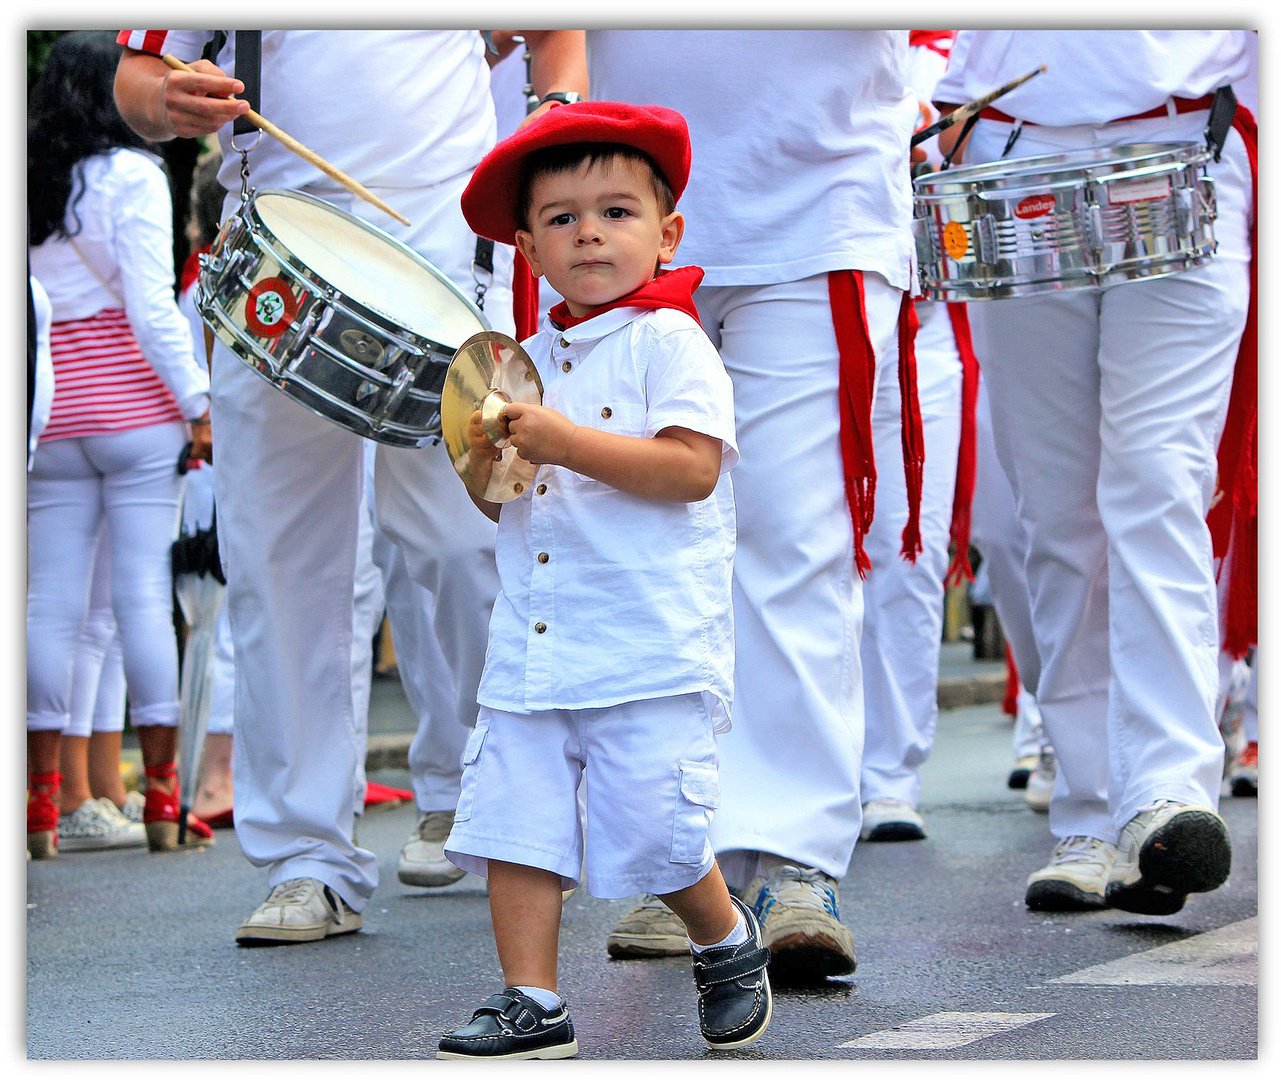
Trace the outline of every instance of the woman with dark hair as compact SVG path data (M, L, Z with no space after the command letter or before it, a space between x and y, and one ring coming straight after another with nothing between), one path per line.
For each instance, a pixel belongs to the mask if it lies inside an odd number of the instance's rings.
M28 102L28 226L31 269L48 293L53 313L51 339L55 387L51 414L35 450L28 481L29 580L27 613L28 849L35 858L57 854L60 821L93 841L120 827L100 799L60 799L59 746L69 720L75 643L84 622L100 524L111 543L111 599L121 636L132 721L138 733L147 783L144 822L152 851L177 846L179 809L174 766L179 704L177 646L173 628L169 548L176 531L181 480L175 464L189 437L198 456L211 457L208 375L193 355L192 335L174 300L171 196L163 169L115 110L112 88L120 50L110 32L74 32L58 38ZM213 833L193 818L184 843L205 844Z

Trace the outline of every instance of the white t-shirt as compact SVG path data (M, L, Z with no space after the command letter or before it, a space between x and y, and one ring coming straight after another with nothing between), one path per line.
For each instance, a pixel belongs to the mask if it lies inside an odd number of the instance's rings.
M1046 63L1047 70L992 104L1008 115L1042 125L1100 124L1156 108L1172 97L1197 99L1224 85L1247 77L1249 31L1169 30L1092 30L969 30L957 32L947 72L936 88L935 101L959 105L969 102Z
M935 87L947 68L951 46L951 38L931 39L927 44L914 44L909 47L907 66L907 83L917 100L919 112L918 127L926 127L936 122L940 117L940 112L933 104ZM942 164L942 155L937 134L919 146L926 153L926 161L936 167Z
M544 384L544 402L576 423L629 436L649 437L674 424L723 440L721 475L712 495L698 503L662 502L633 496L562 467L543 465L529 491L503 506L497 530L496 556L501 588L493 610L478 704L511 712L599 708L630 701L699 692L709 695L716 731L728 730L733 681L732 563L735 543L735 513L729 471L737 460L731 381L714 346L699 325L682 311L617 308L561 332L548 321L525 345Z
M688 225L677 259L705 269L704 286L768 284L796 280L838 269L875 270L900 289L910 288L913 271L908 143L917 118L916 99L905 83L907 31L829 30L588 30L587 39L592 98L669 106L685 115L692 139L692 173L680 206Z
M263 30L261 44L261 100L258 113L366 187L381 189L422 187L471 171L495 141L496 127L482 37L478 31L306 30ZM320 196L340 189L331 179L265 133L248 155L253 186L304 190ZM123 31L120 40L132 48L157 54L170 53L189 63L199 58L214 32L194 30L146 31ZM223 158L218 180L231 192L239 192L241 156L231 149L232 126L228 123L218 132ZM230 32L214 63L230 75L235 73L235 32ZM252 146L257 135L251 132L236 142Z

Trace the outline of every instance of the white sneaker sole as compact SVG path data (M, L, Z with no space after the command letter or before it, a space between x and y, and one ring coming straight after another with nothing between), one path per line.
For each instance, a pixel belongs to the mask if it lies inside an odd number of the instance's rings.
M426 888L435 888L447 886L461 880L466 873L463 869L452 864L408 864L401 862L398 867L397 878L404 885Z
M499 1055L473 1055L439 1050L435 1055L437 1059L481 1061L533 1060L537 1059L550 1060L569 1058L577 1055L579 1051L577 1039L569 1043L532 1050Z
M363 917L358 913L349 913L340 923L326 922L323 926L301 927L253 926L243 923L236 933L236 942L242 944L251 944L263 942L286 943L303 943L360 931L363 925Z

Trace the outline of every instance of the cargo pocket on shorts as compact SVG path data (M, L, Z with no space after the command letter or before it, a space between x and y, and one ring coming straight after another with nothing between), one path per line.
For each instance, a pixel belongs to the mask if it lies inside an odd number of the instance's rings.
M466 743L462 758L463 770L459 800L454 815L455 822L468 820L471 816L477 781L477 771L476 763L479 756L489 728L489 720L478 720Z
M680 774L679 789L675 813L670 861L685 864L697 864L702 862L706 849L707 835L713 813L719 803L719 784L716 766L706 763L687 761L679 761Z

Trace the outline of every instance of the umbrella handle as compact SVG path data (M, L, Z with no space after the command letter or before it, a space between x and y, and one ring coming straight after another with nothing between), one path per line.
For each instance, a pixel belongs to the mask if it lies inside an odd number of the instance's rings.
M177 462L177 471L179 475L184 475L188 472L191 454L193 449L193 443L189 440L181 450Z

